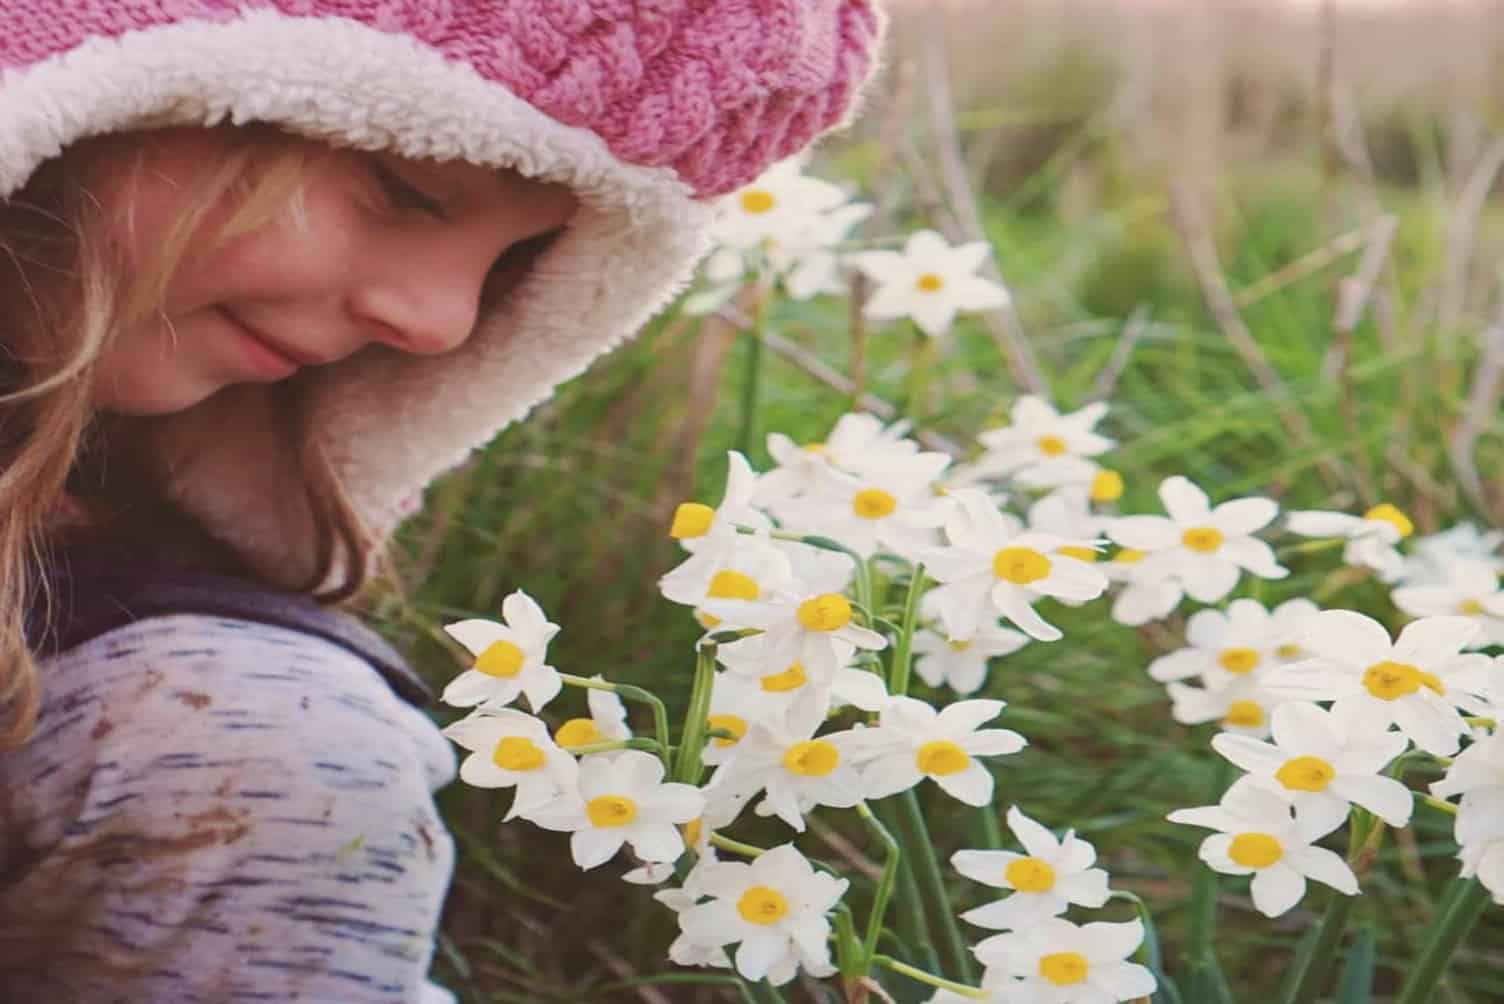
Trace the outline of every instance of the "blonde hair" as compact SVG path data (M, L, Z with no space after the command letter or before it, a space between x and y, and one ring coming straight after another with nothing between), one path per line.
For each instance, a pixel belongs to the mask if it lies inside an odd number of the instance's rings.
M101 201L90 190L90 170L106 153L134 155L131 185L141 168L153 133L118 134L79 142L39 168L20 191L0 204L0 751L20 746L33 732L40 705L39 657L27 635L27 614L40 600L44 623L51 620L53 600L46 572L52 550L76 533L103 540L149 539L179 562L247 578L256 575L239 557L167 498L167 475L151 451L154 420L96 413L90 403L101 354L123 333L159 321L166 291L196 232L212 209L232 195L239 199L237 211L209 238L214 246L267 225L288 213L302 226L307 168L329 148L260 124L217 127L227 141L224 159L183 194L185 208L147 261L124 271L107 237ZM315 570L299 588L310 593L339 565L345 580L314 598L327 605L345 602L360 593L385 557L384 545L367 531L313 436L305 435L305 373L269 387L284 425L276 431L298 466L315 538ZM87 530L58 529L51 516L67 489L90 506L97 525Z

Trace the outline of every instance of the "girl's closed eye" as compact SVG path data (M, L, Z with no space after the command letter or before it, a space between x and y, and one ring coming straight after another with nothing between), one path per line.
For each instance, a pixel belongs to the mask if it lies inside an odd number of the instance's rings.
M407 182L379 160L372 159L373 169L387 197L394 208L415 210L429 214L442 221L448 220L443 204Z

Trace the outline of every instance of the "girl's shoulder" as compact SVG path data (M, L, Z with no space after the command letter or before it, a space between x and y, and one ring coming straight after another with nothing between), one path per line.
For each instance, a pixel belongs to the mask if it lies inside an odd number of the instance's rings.
M50 562L51 610L44 610L39 597L27 616L28 639L40 656L56 655L133 622L175 614L198 614L292 630L334 643L369 663L401 698L420 708L432 703L435 694L391 645L349 613L319 604L310 596L227 575L184 568L172 564L137 560L121 561L109 551L76 547L57 551Z

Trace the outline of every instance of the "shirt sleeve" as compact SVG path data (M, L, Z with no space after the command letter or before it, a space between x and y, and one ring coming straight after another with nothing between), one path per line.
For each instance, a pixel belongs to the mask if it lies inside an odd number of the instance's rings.
M369 664L341 645L295 630L236 619L176 613L138 621L66 651L43 665L44 704L37 732L25 748L0 758L0 999L85 1002L413 1002L445 999L426 977L454 850L430 794L455 776L454 750L426 715L399 698Z

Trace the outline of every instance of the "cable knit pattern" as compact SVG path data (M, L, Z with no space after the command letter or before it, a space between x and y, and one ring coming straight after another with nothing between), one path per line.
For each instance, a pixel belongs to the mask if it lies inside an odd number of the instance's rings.
M24 67L98 37L118 37L137 30L189 21L226 22L247 11L274 9L292 18L346 18L386 33L407 35L503 86L561 123L588 129L603 138L616 156L633 165L670 167L700 198L725 193L755 178L770 162L789 156L844 118L856 87L867 77L882 19L868 0L495 0L139 0L24 0L5 6L0 41L0 71Z

